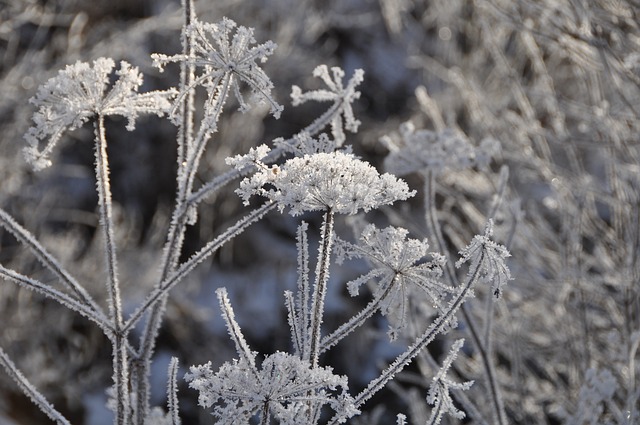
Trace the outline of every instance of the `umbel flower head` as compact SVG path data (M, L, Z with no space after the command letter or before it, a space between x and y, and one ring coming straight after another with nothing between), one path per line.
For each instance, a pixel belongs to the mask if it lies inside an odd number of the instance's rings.
M436 174L440 174L446 171L460 171L474 166L486 167L494 156L500 151L500 143L494 139L488 138L483 140L479 147L475 147L465 135L450 129L439 132L435 132L427 130L416 130L412 122L405 122L400 127L401 142L396 141L387 135L380 140L391 151L385 160L385 170L398 175L404 175L418 171L429 170Z
M35 126L30 128L25 136L29 145L25 150L25 158L38 170L50 165L49 154L63 133L80 127L95 115L120 115L128 118L127 130L133 130L138 113L154 113L162 116L170 107L170 100L176 93L172 91L158 91L142 94L136 93L142 82L142 75L137 68L124 61L120 62L120 69L114 73L118 78L108 91L110 75L116 64L109 58L99 58L91 64L80 62L68 66L40 87L37 94L30 101L38 107L33 117ZM39 150L39 143L43 140L48 140L45 149Z
M189 64L201 69L201 73L195 77L194 84L208 88L209 97L206 114L213 115L212 108L217 98L231 87L240 105L240 110L245 111L250 108L241 93L238 80L244 82L251 88L253 97L259 101L264 101L270 105L271 112L277 119L284 108L271 96L273 84L264 71L257 65L256 61L265 62L274 51L277 45L271 41L252 46L256 42L253 29L237 25L234 21L225 17L219 22L214 24L195 20L187 29L186 35L194 54L190 55L181 54L170 56L159 54L153 54L154 63L162 70L167 63L178 62ZM231 37L231 32L235 28L235 34Z
M211 369L211 363L199 366L192 366L189 373L185 377L191 387L199 392L199 404L206 409L214 405L213 414L221 424L249 424L252 417L260 415L262 423L269 423L269 417L274 417L282 424L302 424L304 419L315 415L309 411L319 411L323 405L327 405L344 417L352 416L358 412L353 403L353 399L348 393L347 377L334 375L330 368L312 368L310 363L290 354L279 352L266 356L259 370L255 364L255 352L250 362L242 359L224 363L215 374Z
M390 321L389 335L393 341L405 326L410 302L422 303L424 299L423 294L427 296L430 305L440 310L447 294L453 293L455 289L439 282L445 260L442 255L428 252L429 245L426 239L420 240L408 238L408 231L402 228L390 227L379 229L374 224L368 224L361 233L358 245L337 238L337 259L340 264L347 258L366 258L370 263L373 270L351 281L347 285L350 295L354 296L358 294L360 286L375 279L375 283L372 289L374 298L380 300L380 310ZM431 257L432 261L427 261L427 257Z
M237 192L247 204L250 197L256 193L278 203L281 211L286 207L291 207L291 215L298 215L306 211L330 211L343 214L355 214L361 210L365 211L400 200L404 200L414 195L416 191L410 191L406 183L389 174L380 175L375 168L351 154L338 151L327 153L322 152L289 159L281 166L267 166L259 160L268 153L268 148L264 145L256 149L251 149L248 155L226 159L228 164L241 168L252 162L260 168L258 172L242 181Z

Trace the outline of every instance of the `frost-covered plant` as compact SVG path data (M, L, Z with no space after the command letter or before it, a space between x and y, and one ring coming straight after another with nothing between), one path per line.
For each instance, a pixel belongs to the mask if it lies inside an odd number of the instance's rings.
M190 383L190 387L199 391L199 405L207 409L215 404L214 413L221 423L235 424L240 423L249 423L251 418L258 416L261 424L269 424L271 416L284 424L317 423L323 406L328 405L335 411L347 418L359 413L353 406L353 400L348 393L348 385L346 377L333 374L330 368L313 366L307 359L281 352L266 356L262 361L259 370L256 364L256 353L250 350L236 321L225 288L217 290L218 297L228 329L234 341L239 358L230 363L224 363L216 373L211 372L211 362L201 366L193 366L186 378ZM222 401L223 405L217 404L218 399Z
M325 319L336 237L336 215L363 214L416 196L406 182L390 174L382 173L347 149L335 150L346 142L345 130L356 133L361 122L355 118L352 103L361 96L356 88L363 80L364 71L357 69L344 85L345 72L339 67L318 66L314 72L329 89L304 92L294 85L291 95L295 106L310 100L333 102L325 112L291 138L276 138L274 150L262 145L227 160L235 168L198 186L196 176L210 140L215 136L231 91L245 113L250 107L242 92L247 85L254 98L269 105L271 114L277 119L283 110L271 94L274 85L258 63L274 54L275 42L256 44L252 30L225 18L214 24L199 21L190 0L183 1L182 53L174 55L154 54L153 61L161 69L176 62L182 68L178 88L138 94L143 75L124 60L113 77L114 60L103 58L71 65L43 85L33 101L39 108L33 116L34 125L27 133L26 158L37 171L49 165L51 151L64 134L94 121L94 145L99 227L103 245L106 300L97 300L37 239L6 212L0 209L0 222L64 287L59 289L39 278L0 265L0 277L50 298L95 323L105 335L112 347L112 386L108 391L116 425L180 424L177 359L169 364L167 410L150 406L151 365L169 294L199 265L273 209L288 210L291 216L323 212L314 275L310 273L308 226L303 222L297 227L298 271L297 293L284 292L291 339L292 354L281 351L260 356L249 348L234 314L225 289L217 290L220 306L238 357L213 371L210 363L192 367L186 379L199 393L199 403L223 423L263 423L312 424L327 420L329 424L342 423L359 413L366 402L386 386L438 336L454 330L458 312L480 283L491 287L497 298L511 276L505 262L508 250L492 240L491 215L483 235L473 238L455 265L468 264L468 273L458 281L447 256L429 252L427 240L410 239L406 229L391 227L380 229L372 224L365 227L357 244L338 240L339 266L344 258L365 258L373 269L345 285L353 296L367 282L374 288L371 302L358 314L327 334ZM177 189L155 287L136 305L123 297L122 287L130 282L120 270L105 117L117 114L130 119L126 129L133 130L137 116L144 113L169 116L177 128ZM350 394L347 376L335 375L322 356L378 312L390 320L390 336L404 341L408 346L357 395ZM188 226L198 222L198 207L205 198L242 176L237 192L248 207L254 194L266 199L187 258L182 256ZM401 172L426 169L428 186L444 168L453 170L489 162L465 140L439 133L440 143L430 155L437 160ZM18 385L50 419L62 424L70 423L29 382L2 349L0 363ZM440 419L443 407L455 416L461 416L449 401L448 388L461 388L438 373L430 397L437 405L434 418ZM407 320L421 321L424 317L409 318L408 298L418 302L417 293L432 306L435 319L423 322L415 334L403 333ZM405 133L406 154L418 155L422 146L411 131ZM430 236L439 251L446 251L437 225ZM492 386L499 422L504 422L497 389ZM207 92L203 104L196 108L197 90ZM444 370L452 364L453 355L445 360ZM333 139L322 133L329 126ZM404 423L404 415L397 415L398 423Z
M428 425L438 425L446 412L459 419L463 419L466 415L455 406L454 402L449 393L451 389L464 390L468 390L473 385L473 381L458 383L452 381L446 377L447 373L463 344L465 341L461 339L454 342L450 350L449 354L444 361L442 367L434 377L428 393L427 403L434 405Z
M368 224L360 235L360 243L356 245L346 241L338 240L338 263L341 264L345 258L366 258L372 265L371 271L347 283L347 287L352 297L358 294L360 286L374 279L377 281L372 294L373 299L364 310L328 337L325 343L326 348L332 345L340 338L344 337L341 331L355 329L355 322L362 323L374 313L377 307L390 322L389 336L392 340L396 339L399 332L405 327L409 310L409 304L413 298L417 304L422 303L425 294L429 303L437 309L442 308L442 301L455 289L440 281L445 259L440 254L427 252L429 247L427 240L407 239L408 231L402 228L390 227L378 230L374 224ZM434 257L432 261L425 261L426 256Z
M39 108L32 118L36 126L30 128L25 137L30 146L24 150L27 160L37 170L50 166L51 162L48 158L51 151L64 132L79 128L91 118L96 117L101 121L105 116L118 115L127 117L129 121L127 129L132 131L135 127L135 119L141 113L153 113L162 116L169 108L171 99L176 96L174 90L153 92L138 94L138 88L142 85L143 77L137 68L124 61L120 62L120 69L115 72L117 79L112 87L109 80L116 63L110 58L99 58L91 64L80 62L68 66L40 87L38 92L31 102ZM39 150L39 142L45 140L46 144L45 149Z

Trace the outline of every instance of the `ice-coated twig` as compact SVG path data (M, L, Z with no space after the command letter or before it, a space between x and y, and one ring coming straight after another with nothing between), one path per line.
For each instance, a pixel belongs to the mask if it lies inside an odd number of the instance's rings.
M123 330L122 304L118 274L116 249L112 208L112 199L110 187L108 158L107 153L107 144L104 127L104 117L99 113L95 126L96 145L95 150L96 161L95 168L97 183L99 214L100 222L104 237L107 274L107 288L109 296L109 312L110 320L114 328L113 347L113 377L116 390L116 425L126 425L130 402L129 391L129 382L126 334Z
M171 425L181 425L181 421L179 415L178 386L178 380L177 376L179 368L179 362L176 357L172 357L168 367L168 374L167 397L168 411L171 418Z
M456 407L449 393L451 389L462 390L468 390L474 382L472 381L457 383L452 381L446 377L447 372L464 342L463 338L455 341L451 348L449 353L445 359L442 366L438 372L434 377L428 392L427 402L434 405L431 415L426 425L438 425L445 413L448 413L458 419L462 419L466 417L465 413Z
M235 318L235 314L228 298L226 288L222 287L216 290L216 293L222 313L228 332L232 339L235 345L236 351L242 360L252 367L248 368L255 372L256 370L255 357L256 353L252 351L249 347Z
M82 303L86 305L96 312L96 314L104 316L102 309L92 298L89 294L65 268L46 249L30 232L20 225L4 210L0 208L0 224L15 236L17 240L29 249L43 265L55 274L57 278L79 298Z
M303 359L310 359L309 342L310 318L309 307L310 297L309 274L309 245L307 232L309 224L303 221L298 227L297 231L298 271L297 289L298 291L296 302L297 302L297 309L300 320L300 339L302 343L300 354Z
M46 399L27 379L16 366L2 348L0 346L0 363L7 373L17 384L25 395L44 413L53 421L60 425L70 425L69 421L49 403Z
M114 331L113 326L105 316L93 310L89 307L68 295L57 290L37 280L24 275L0 265L0 276L12 281L26 288L42 294L47 297L52 299L72 310L87 318L98 325L102 329L106 336L112 338Z
M333 241L334 212L331 209L325 212L320 245L316 270L313 295L311 299L310 320L310 362L314 368L318 366L321 342L321 326L323 319L324 309L324 305L329 277L329 266Z

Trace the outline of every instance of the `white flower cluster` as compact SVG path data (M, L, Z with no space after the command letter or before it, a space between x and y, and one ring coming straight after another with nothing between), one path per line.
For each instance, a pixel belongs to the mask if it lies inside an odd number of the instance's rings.
M99 58L91 64L80 62L68 66L40 87L36 96L30 101L38 107L33 117L35 126L30 128L24 137L30 145L25 150L26 159L38 170L50 165L49 154L63 133L80 127L95 115L118 115L127 117L129 121L126 129L133 130L136 118L139 113L151 113L162 115L170 108L170 99L176 95L173 91L159 91L140 94L136 92L142 83L142 76L137 67L133 67L128 63L122 60L119 70L115 72L117 79L108 92L109 78L116 64L109 58ZM39 141L49 139L44 150L39 150Z
M475 166L482 168L487 166L493 156L500 150L500 144L494 139L488 138L483 140L477 148L462 134L449 129L439 132L434 132L427 130L416 130L414 125L409 121L400 126L401 143L385 135L381 140L391 152L385 160L385 170L398 175L404 175L418 171L430 170L436 174L440 174L446 171L459 171Z
M278 203L281 211L286 207L291 207L291 215L298 215L306 211L330 211L343 214L355 214L360 210L365 211L414 196L415 191L410 191L406 183L389 174L380 175L371 165L357 158L353 154L337 151L329 153L318 153L289 159L281 166L267 166L259 161L255 161L255 152L248 154L259 168L258 172L242 181L237 192L247 204L251 195L258 194ZM242 167L247 163L241 156L226 160L229 164ZM266 153L263 146L260 151Z
M219 420L218 424L249 424L252 417L260 415L263 423L269 423L269 417L273 417L281 423L292 424L305 423L311 412L319 412L322 406L328 405L335 411L346 417L359 413L353 404L353 399L348 393L347 377L335 375L330 368L312 368L310 363L292 355L277 351L263 360L260 370L255 366L255 360L251 364L244 359L224 363L215 374L211 369L211 363L199 366L192 366L185 379L190 382L189 386L199 392L199 405L205 408L213 406L213 415Z
M224 92L219 90L225 85L232 85L235 96L239 102L241 111L247 111L249 107L242 94L237 80L243 81L251 88L253 97L258 101L264 101L270 105L271 112L277 119L284 108L270 95L274 85L264 71L257 65L256 61L265 62L274 51L277 45L271 41L250 47L257 42L253 36L254 30L243 26L238 26L232 19L224 18L219 22L214 24L195 20L188 28L186 34L191 44L193 52L192 57L181 54L170 56L159 54L153 54L154 63L161 71L167 63L176 62L183 62L201 68L202 72L196 78L194 84L206 87L209 91L208 108L213 105L217 96ZM231 32L235 28L235 32L232 37ZM212 110L206 112L212 115Z

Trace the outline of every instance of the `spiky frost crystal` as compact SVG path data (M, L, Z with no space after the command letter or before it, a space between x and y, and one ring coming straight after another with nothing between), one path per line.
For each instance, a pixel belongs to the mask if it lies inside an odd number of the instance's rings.
M142 75L137 68L124 61L120 62L120 69L114 73L118 78L109 90L109 77L115 66L115 62L109 58L99 58L91 64L79 61L67 67L40 87L35 97L30 100L38 109L33 116L35 126L30 128L24 137L30 145L25 150L25 158L37 171L50 165L49 154L63 133L80 127L92 117L99 115L120 115L128 118L127 130L134 130L135 120L140 113L152 113L161 115L170 109L170 99L176 95L174 91L157 91L141 94L137 92L143 81ZM39 142L47 139L45 148L39 151Z
M298 215L306 211L330 211L343 214L355 214L361 210L365 211L400 200L404 200L414 195L416 191L410 191L406 183L389 174L380 175L371 165L356 158L353 154L337 151L329 153L318 153L289 159L281 166L267 166L259 161L254 161L255 152L248 154L259 168L258 172L242 181L237 192L247 204L250 197L255 194L264 196L278 203L281 210L290 206L292 215ZM245 155L227 159L227 164L243 167L247 164ZM263 147L259 147L262 152L266 152Z

